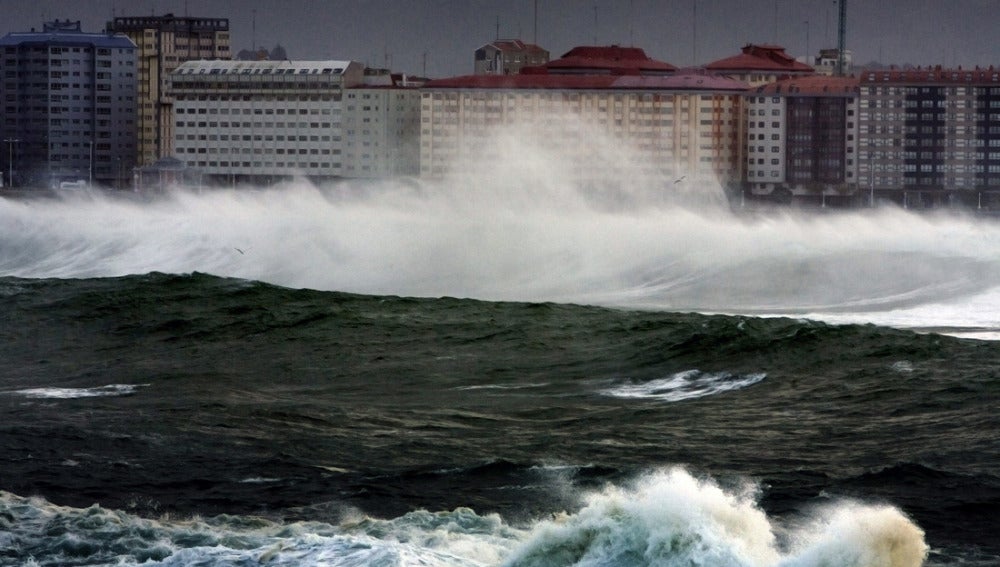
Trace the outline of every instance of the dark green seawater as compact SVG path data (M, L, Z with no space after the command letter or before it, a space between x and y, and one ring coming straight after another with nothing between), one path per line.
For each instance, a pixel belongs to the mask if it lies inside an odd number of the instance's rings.
M888 208L845 212L738 212L712 205L712 187L689 187L697 204L671 202L675 183L639 183L605 195L570 185L539 155L489 156L495 167L473 179L312 186L298 181L266 192L248 188L146 197L79 192L67 197L0 198L0 566L187 566L836 567L997 566L1000 554L1000 222L953 212L920 215Z
M156 273L88 279L0 278L0 565L101 565L150 563L160 565L476 565L508 562L519 565L906 565L871 559L878 550L929 547L928 565L994 565L1000 562L1000 395L1000 343L864 325L834 325L804 320L613 309L566 304L406 298L291 289L242 279Z

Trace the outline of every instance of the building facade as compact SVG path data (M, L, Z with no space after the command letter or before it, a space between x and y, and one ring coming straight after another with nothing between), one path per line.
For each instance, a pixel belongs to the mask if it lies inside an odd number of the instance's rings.
M0 84L0 138L5 144L0 162L10 185L42 187L82 181L117 187L124 185L130 177L136 154L136 45L126 36L82 32L80 22L56 21L45 23L42 32L12 33L0 39L0 74L3 78Z
M364 85L345 89L343 120L343 176L351 178L374 178L416 176L420 173L420 117L421 97L419 89L425 81L412 79L404 75L391 73L386 70L366 69Z
M526 43L519 39L510 39L502 40L498 39L475 50L474 74L479 75L489 74L496 75L509 75L519 73L523 67L544 65L549 62L550 55L548 51L534 44Z
M890 200L907 207L922 207L963 204L968 206L1000 208L1000 69L946 69L936 68L866 71L860 75L860 176L863 184L868 186L873 199Z
M185 61L198 60L231 59L229 19L177 17L172 14L160 16L130 17L117 17L107 24L109 33L122 33L131 38L138 48L138 82L139 104L138 124L139 164L146 165L173 154L173 102L166 87L170 73Z
M813 65L817 73L829 76L836 75L837 66L839 61L839 49L833 48L831 49L821 49L818 56L814 58ZM844 50L844 75L849 76L853 74L853 54L851 50Z
M449 175L489 158L490 145L498 131L515 131L524 140L554 154L579 181L600 185L619 182L633 175L695 183L705 180L736 181L742 170L742 99L748 85L739 81L698 73L675 74L674 66L647 58L641 49L612 47L575 48L561 59L514 76L470 76L430 81L423 89L421 115L421 174L433 177Z
M320 180L344 177L344 101L346 88L364 86L364 70L360 63L348 61L192 61L181 64L171 75L171 94L174 100L175 132L174 142L177 157L203 173L206 182L265 184L298 176Z
M813 198L824 204L828 198L846 198L854 196L858 189L859 119L859 82L857 78L831 77L816 75L782 80L757 88L746 97L746 132L747 182L754 195L784 195L788 197Z

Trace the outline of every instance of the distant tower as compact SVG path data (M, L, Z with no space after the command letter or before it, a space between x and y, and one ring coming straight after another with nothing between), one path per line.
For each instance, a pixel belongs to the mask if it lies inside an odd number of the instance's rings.
M846 29L847 0L838 0L839 14L838 41L838 55L836 73L839 76L843 76L845 72Z

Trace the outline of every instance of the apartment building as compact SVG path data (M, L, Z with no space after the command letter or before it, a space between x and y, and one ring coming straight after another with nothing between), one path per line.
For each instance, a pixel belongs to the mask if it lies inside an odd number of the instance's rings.
M201 170L207 182L266 184L302 175L320 181L344 176L344 101L346 89L365 85L363 64L350 61L185 61L171 75L171 92L174 102L176 156L191 166Z
M490 143L499 131L515 129L522 133L522 140L557 156L578 179L599 184L619 181L626 175L644 175L671 180L683 178L737 181L742 171L741 112L746 83L701 73L679 73L671 64L649 59L641 49L613 47L579 47L549 64L511 76L465 76L428 82L423 89L421 113L421 173L425 176L444 176L490 159Z
M41 32L11 33L0 39L0 138L4 143L0 161L6 179L9 185L42 187L82 181L117 187L130 178L136 151L136 45L126 36L82 32L80 21L54 21L45 23Z
M170 13L160 16L138 16L116 17L106 25L108 32L126 34L138 46L138 83L139 105L138 123L139 165L153 164L158 158L173 155L173 101L166 87L171 72L184 62L194 60L231 60L229 20L224 18L179 17Z
M535 44L525 42L519 39L499 39L482 46L475 51L474 58L474 74L479 75L487 74L500 75L518 74L523 67L543 65L549 62L550 56L548 51Z
M936 67L919 69L864 71L860 77L859 146L859 174L863 186L868 186L872 199L890 200L907 207L921 207L963 204L975 207L988 206L996 209L1000 204L1000 68L951 69Z
M424 80L390 72L384 69L365 69L363 85L345 89L342 127L343 131L343 157L342 176L352 178L374 178L416 176L420 174L420 112L421 98L419 87L424 84Z
M814 198L824 204L829 197L843 199L855 194L858 182L859 82L857 78L815 75L782 80L759 87L747 95L746 106L746 178L752 193L758 195L776 195L782 193L789 197Z

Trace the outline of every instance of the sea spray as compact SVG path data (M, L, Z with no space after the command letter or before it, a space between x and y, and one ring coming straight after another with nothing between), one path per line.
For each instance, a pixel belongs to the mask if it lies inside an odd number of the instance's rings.
M783 562L781 567L821 567L827 565L841 567L914 567L922 565L927 556L929 549L924 540L924 532L896 509L888 506L868 506L850 502L837 505L820 512L813 526L797 533L793 557Z
M538 524L522 546L503 562L506 567L549 567L562 566L593 567L604 565L631 567L659 566L676 567L695 565L706 567L920 567L928 552L921 530L898 511L888 506L867 506L851 503L833 506L821 513L812 528L790 534L795 547L783 551L770 518L758 507L753 486L727 491L711 480L699 480L683 469L675 468L647 475L628 488L611 487L587 497L580 511Z
M1000 224L957 216L919 216L900 210L866 211L819 216L788 214L751 218L712 208L696 209L676 204L651 205L637 197L614 209L590 206L582 188L557 180L539 179L533 186L506 185L503 178L468 187L449 180L368 184L347 181L335 187L315 187L302 180L271 190L216 190L199 193L179 192L148 203L107 197L19 202L0 198L0 275L34 278L115 277L129 274L202 272L294 287L376 294L432 297L445 296L498 300L567 302L625 307L736 313L801 315L840 322L873 322L894 325L991 326L978 305L989 306L995 299L994 283L1000 276Z
M749 566L772 565L780 558L774 546L776 539L766 516L757 506L749 489L729 494L713 482L699 480L679 467L645 476L630 488L611 487L587 497L581 510L570 515L540 524L521 548L505 561L504 565L511 567L587 566L612 565L636 567L650 565L675 566L690 565Z

